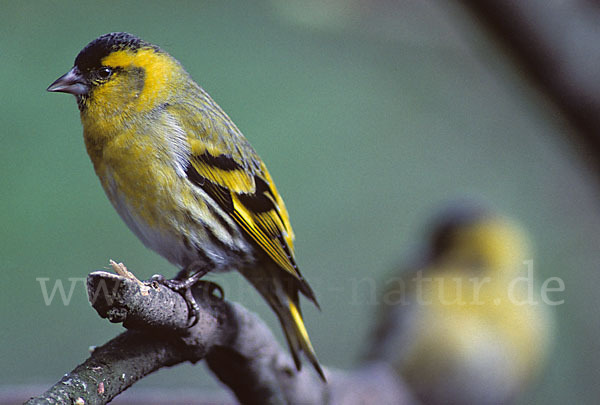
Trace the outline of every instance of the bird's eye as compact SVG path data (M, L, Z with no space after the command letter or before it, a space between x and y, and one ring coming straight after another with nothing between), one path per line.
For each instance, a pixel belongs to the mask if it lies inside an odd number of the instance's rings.
M110 67L103 67L99 69L97 74L100 79L105 80L109 78L112 75L113 71Z

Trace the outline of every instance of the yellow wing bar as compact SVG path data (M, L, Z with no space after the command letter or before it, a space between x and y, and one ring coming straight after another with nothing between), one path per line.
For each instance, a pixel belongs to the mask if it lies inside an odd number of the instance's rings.
M188 179L208 193L219 205L225 211L277 265L298 279L303 280L294 261L292 246L293 234L290 226L287 212L283 203L275 188L270 183L270 177L263 165L265 178L258 174L253 174L246 170L232 158L226 155L213 156L205 152L200 155L193 156L187 169Z

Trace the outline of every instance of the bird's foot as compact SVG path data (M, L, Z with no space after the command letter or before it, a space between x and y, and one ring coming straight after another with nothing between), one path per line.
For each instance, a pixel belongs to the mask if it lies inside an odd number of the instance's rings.
M219 291L218 299L223 299L224 295L223 289L217 284L213 282L199 279L207 272L198 272L189 277L182 279L177 277L173 279L167 279L161 275L154 275L150 280L164 286L180 294L185 300L188 310L188 322L187 327L190 328L196 325L199 319L200 308L192 291L201 291L203 297L207 294L210 296L215 296L214 292Z

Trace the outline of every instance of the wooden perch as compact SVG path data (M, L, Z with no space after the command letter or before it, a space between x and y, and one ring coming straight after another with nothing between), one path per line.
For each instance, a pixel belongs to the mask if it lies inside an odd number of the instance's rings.
M247 404L307 403L312 404L335 403L343 404L364 403L410 403L407 392L393 371L384 363L371 363L348 373L324 369L330 383L324 384L309 366L297 371L287 351L281 348L269 329L260 318L237 303L231 303L213 294L213 283L198 283L193 292L200 307L197 324L188 329L188 310L183 296L156 282L140 282L121 265L111 263L119 275L101 271L90 273L87 282L89 300L100 316L123 324L128 330L92 352L91 356L39 397L30 399L27 404L69 403L74 404L105 404L140 379L156 370L188 361L192 363L205 359L212 372L233 391L240 402Z

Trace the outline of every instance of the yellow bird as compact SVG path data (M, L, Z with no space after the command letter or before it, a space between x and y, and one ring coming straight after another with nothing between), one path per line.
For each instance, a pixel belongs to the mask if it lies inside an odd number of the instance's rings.
M425 404L497 404L510 403L533 381L540 370L549 346L552 319L548 309L540 300L532 301L529 295L528 275L531 257L528 240L521 228L513 222L479 207L469 204L449 209L436 221L422 258L409 272L388 280L383 300L383 310L368 357L374 360L388 359L421 401Z
M192 317L197 307L188 289L208 272L238 270L262 295L278 316L296 365L300 369L299 353L303 351L324 381L324 376L308 336L299 307L299 291L318 306L314 293L299 271L294 258L293 233L286 208L264 163L231 119L190 76L176 59L158 47L130 34L121 32L103 35L89 43L76 57L73 68L49 86L48 91L69 93L75 95L79 109L86 148L105 192L122 219L144 244L181 269L175 280L161 280L187 297Z

